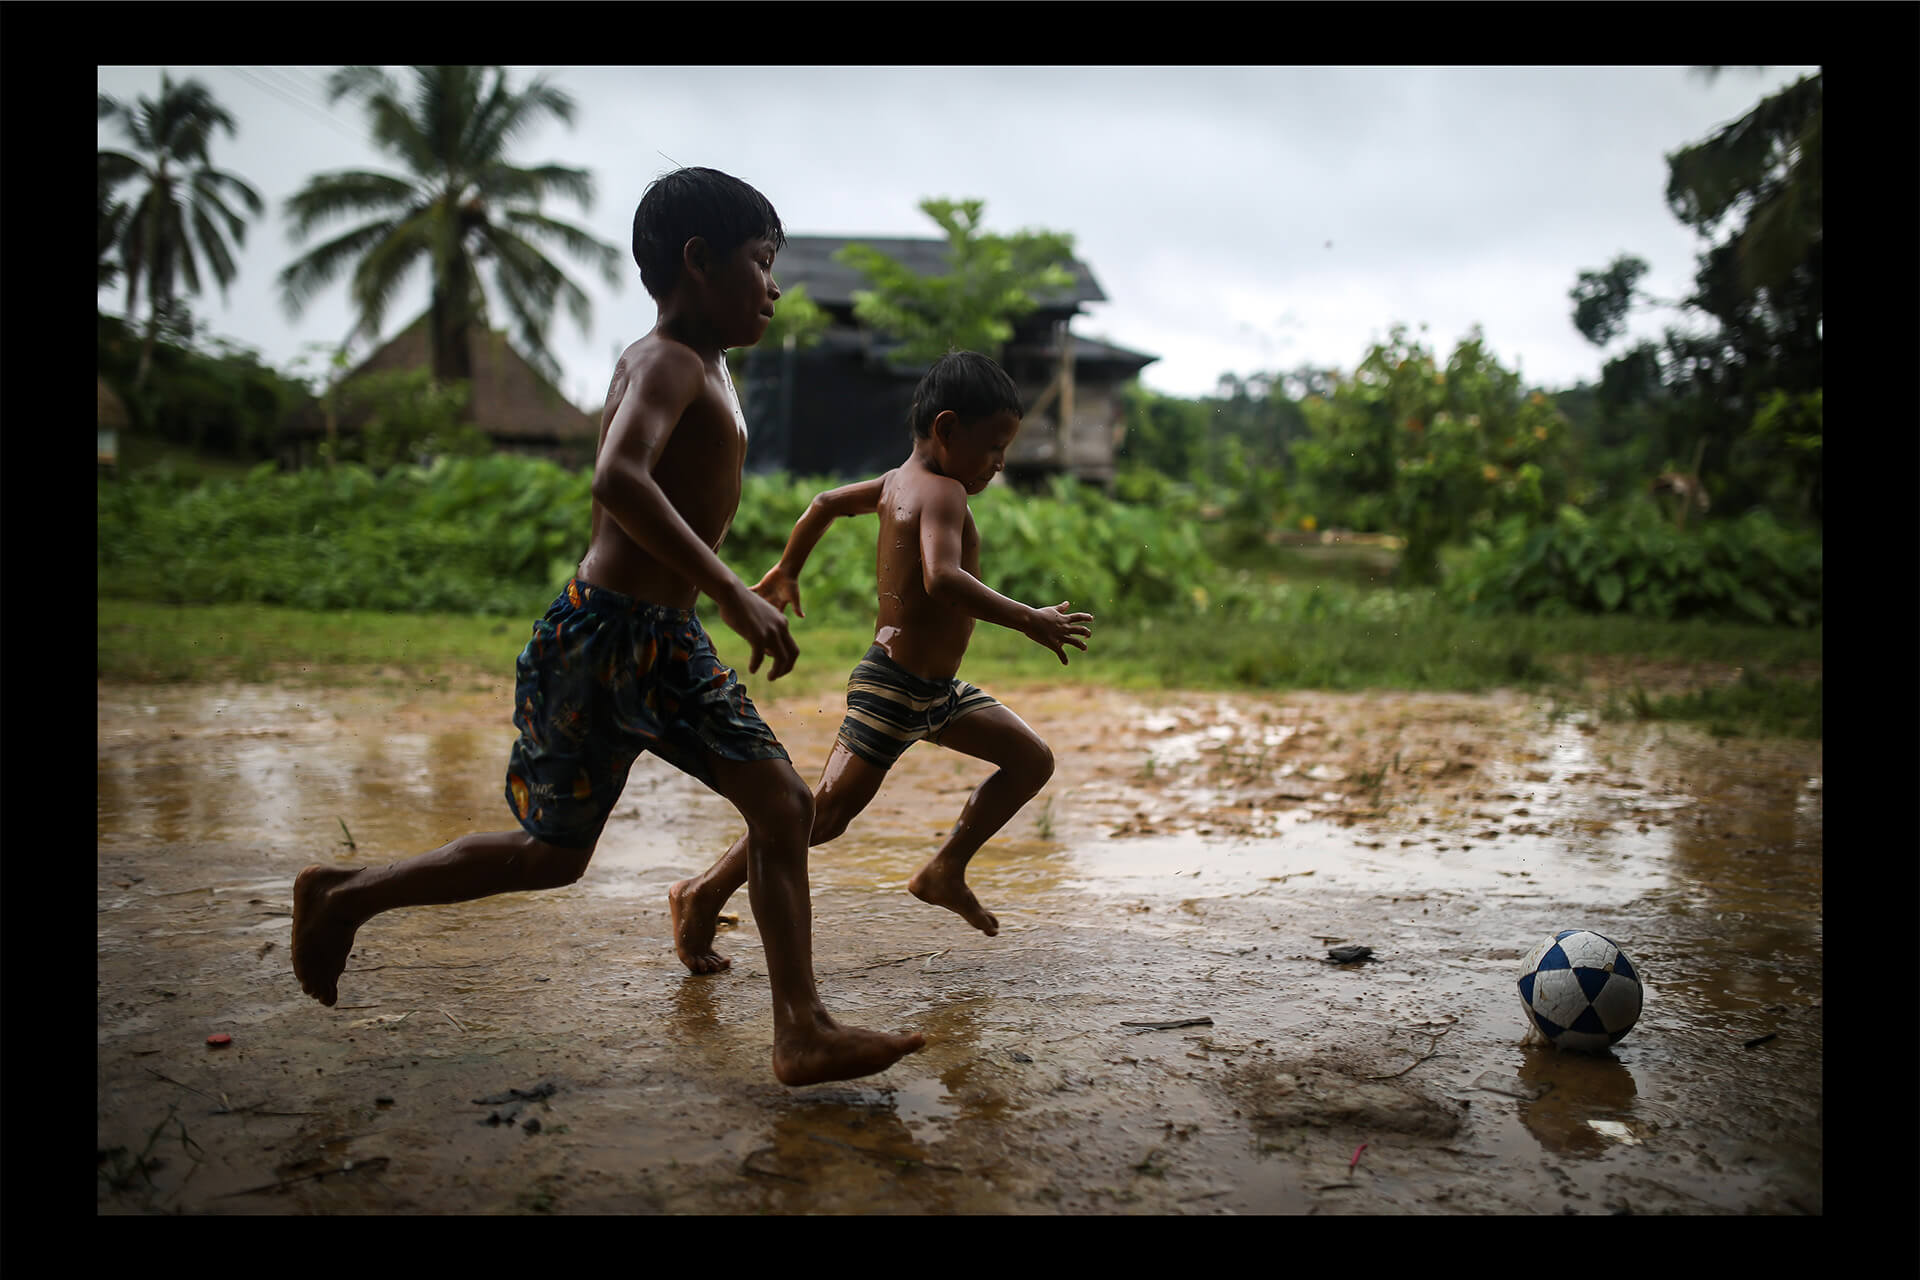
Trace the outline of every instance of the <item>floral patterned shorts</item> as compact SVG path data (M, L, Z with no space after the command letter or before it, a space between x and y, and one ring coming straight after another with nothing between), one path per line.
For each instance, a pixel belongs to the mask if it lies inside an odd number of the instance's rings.
M742 761L789 757L753 705L733 671L720 663L707 633L692 610L648 604L573 578L533 628L531 639L517 660L514 721L521 734L510 752L505 795L523 829L551 845L591 849L622 790L634 759L648 750L712 788L712 757Z

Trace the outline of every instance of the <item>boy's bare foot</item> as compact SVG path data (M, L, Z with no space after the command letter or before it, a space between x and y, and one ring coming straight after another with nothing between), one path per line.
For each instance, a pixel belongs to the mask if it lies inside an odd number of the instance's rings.
M731 967L730 959L712 950L718 919L719 904L707 904L700 901L693 878L673 883L668 891L675 950L680 959L693 974L715 974Z
M900 1058L921 1049L926 1041L920 1033L896 1035L837 1025L822 1012L804 1034L777 1035L773 1055L774 1074L784 1085L797 1086L860 1077L885 1070Z
M348 959L358 922L343 919L331 907L331 891L342 881L354 875L354 870L313 865L300 872L294 884L291 951L294 972L304 992L330 1007L337 1001L337 981Z
M997 918L982 906L959 873L948 873L931 861L911 877L907 887L914 896L924 901L953 911L988 936L996 936L998 928Z

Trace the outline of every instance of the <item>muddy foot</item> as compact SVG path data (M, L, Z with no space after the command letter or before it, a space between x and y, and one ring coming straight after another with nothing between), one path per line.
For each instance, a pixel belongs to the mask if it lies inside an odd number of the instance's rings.
M988 936L996 936L998 929L997 918L983 907L959 874L944 874L930 862L914 875L907 885L911 894L925 902L951 910Z
M689 878L670 885L669 899L675 950L681 961L693 974L713 974L730 968L731 960L713 951L712 947L718 921L719 904L708 905L701 902L693 888L695 881Z
M774 1074L784 1085L795 1086L855 1078L883 1071L902 1057L920 1050L926 1043L922 1034L894 1035L838 1025L823 1017L803 1039L798 1034L777 1038L773 1055Z
M333 889L356 873L351 870L313 865L300 872L294 884L291 952L294 971L303 991L329 1007L337 1001L337 982L350 952L358 922L345 920L331 907Z

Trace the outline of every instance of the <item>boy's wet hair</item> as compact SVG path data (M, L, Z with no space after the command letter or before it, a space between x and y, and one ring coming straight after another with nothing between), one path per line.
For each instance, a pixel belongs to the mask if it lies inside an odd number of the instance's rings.
M704 239L717 260L732 254L741 244L756 237L770 240L777 251L786 241L778 214L765 196L746 182L712 168L684 167L657 178L643 194L633 219L632 251L646 291L657 300L665 299L681 277L683 245L695 235Z
M916 388L908 418L915 438L929 438L933 420L942 410L952 410L963 423L1010 411L1018 418L1024 413L1016 386L1010 376L992 359L976 352L951 350L932 364Z

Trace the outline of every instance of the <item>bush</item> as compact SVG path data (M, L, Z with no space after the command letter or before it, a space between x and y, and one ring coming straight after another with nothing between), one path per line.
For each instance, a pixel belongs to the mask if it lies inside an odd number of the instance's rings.
M1594 518L1564 506L1553 522L1529 530L1512 521L1448 580L1445 594L1472 612L1621 613L1664 620L1697 618L1805 626L1821 623L1823 550L1819 534L1787 530L1759 510L1737 519L1708 522L1684 532L1668 524L1652 504L1640 502Z
M280 474L268 463L241 480L187 487L162 475L139 475L97 486L98 590L103 595L172 603L272 603L307 608L521 614L542 610L586 548L591 507L590 474L536 459L494 455L397 466L378 474L356 463ZM1048 605L1066 599L1087 610L1194 610L1206 595L1195 587L1215 571L1191 522L1155 508L1116 504L1097 489L1062 480L1043 498L996 486L972 501L984 548L982 573L989 586L1029 604ZM809 558L800 584L807 611L869 621L875 612L877 520L856 518L830 530ZM795 521L829 481L750 475L721 558L750 584L778 560Z

